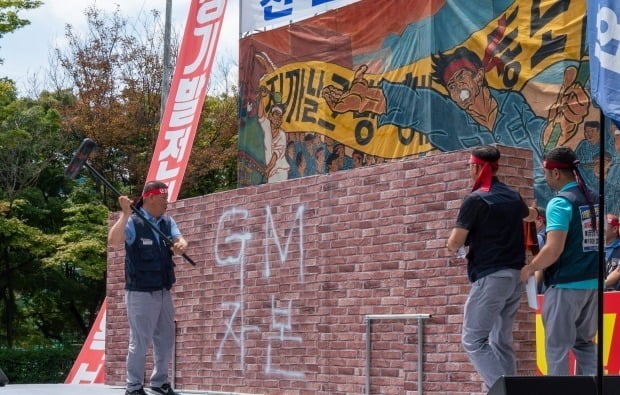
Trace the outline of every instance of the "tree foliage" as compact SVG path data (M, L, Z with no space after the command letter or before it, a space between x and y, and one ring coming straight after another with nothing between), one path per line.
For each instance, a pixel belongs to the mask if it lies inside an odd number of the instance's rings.
M38 287L44 283L41 278L41 270L42 259L53 251L55 243L52 237L46 235L38 229L25 224L17 218L8 218L4 215L0 215L0 295L1 299L0 310L3 325L0 331L0 337L7 346L12 347L17 339L19 343L37 338L37 330L29 322L29 316L25 310L27 306L27 299L21 296L35 294Z
M66 35L69 44L65 52L57 51L60 63L70 78L77 100L64 115L64 127L73 134L94 139L100 147L91 159L101 173L114 183L127 186L130 191L141 190L157 137L159 120L161 80L163 65L161 60L163 28L159 14L153 11L151 21L143 26L145 30L136 35L128 30L128 21L121 16L118 9L109 15L91 6L85 12L89 28L88 36L80 37L71 26L67 26Z
M104 296L106 255L105 251L107 208L97 204L97 196L91 182L86 193L64 177L64 169L77 143L61 129L60 110L75 100L66 90L52 94L44 91L37 99L16 98L12 83L0 84L0 315L2 319L0 329L0 345L15 346L71 342L85 337ZM80 198L72 201L73 196Z
M41 100L20 99L10 100L16 95L8 89L0 100L5 103L0 109L0 189L7 200L12 203L22 189L28 188L36 183L44 170L62 159L61 155L66 145L66 141L60 128L61 124L60 115L56 107L56 103L48 98Z
M201 121L198 128L192 151L180 193L180 198L202 195L218 191L226 190L235 188L237 183L237 167L236 156L238 148L237 117L238 111L237 102L239 97L223 95L217 97L206 97L201 116Z
M85 337L94 322L95 315L105 296L105 278L107 262L107 226L108 208L93 200L92 192L83 189L89 186L77 186L73 192L68 206L62 211L65 215L64 225L58 235L56 248L53 254L43 260L45 267L56 286L52 289L59 290L61 294L50 293L49 298L41 297L43 301L48 300L55 303L54 310L58 312L58 317L65 326L61 332L68 333L76 333ZM40 326L45 325L46 320L40 319ZM54 322L50 320L50 327Z
M31 23L29 20L23 19L19 16L19 11L23 10L36 8L43 4L43 2L39 0L0 0L0 40L4 35L4 34L12 32ZM3 64L3 59L0 57L0 64Z
M17 29L30 24L28 20L19 17L19 10L33 9L38 7L44 3L39 0L0 0L0 38L2 38L4 34L12 32Z
M105 289L108 209L116 207L116 198L84 168L75 181L67 179L63 171L84 137L96 140L98 147L89 157L89 162L123 193L131 195L142 189L159 131L162 74L163 26L156 11L142 25L122 18L119 10L108 15L92 7L85 10L89 31L82 37L69 25L66 30L67 48L56 52L56 61L67 78L53 78L54 92L41 92L31 98L19 98L11 80L0 80L0 347L81 342L86 337L105 296ZM185 198L236 187L237 119L237 88L226 86L226 93L206 98L180 195ZM7 3L0 0L0 14Z
M117 11L109 15L91 6L86 12L90 33L85 37L79 37L69 25L66 35L70 46L63 52L58 51L59 62L68 74L73 84L77 101L64 115L66 129L75 135L93 138L100 147L91 159L99 171L110 181L129 194L135 194L142 190L159 132L162 72L163 30L160 15L153 11L151 23L144 23L139 34L128 31L128 26L140 26L136 23L131 24ZM206 98L185 178L179 194L182 198L236 187L237 117L237 95L233 87L233 96L226 94ZM107 201L108 206L114 207L114 202ZM171 47L179 48L175 41Z

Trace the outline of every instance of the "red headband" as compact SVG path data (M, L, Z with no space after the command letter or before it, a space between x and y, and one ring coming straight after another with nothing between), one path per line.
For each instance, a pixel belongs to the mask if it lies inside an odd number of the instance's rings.
M470 60L464 58L460 58L450 63L446 68L443 74L443 80L447 83L450 78L459 70L464 68L469 70L476 74L477 69L473 62L469 61Z
M478 189L481 189L488 192L490 190L492 179L492 172L498 169L499 167L498 161L490 162L484 160L472 154L470 157L469 163L472 164L482 165L482 168L479 173L474 183L472 190L472 192Z
M617 218L609 218L608 216L607 220L608 224L615 227L620 225L620 220Z
M575 165L573 164L569 164L561 162L545 160L543 162L543 167L546 169L575 169Z
M153 195L167 194L168 193L168 189L166 188L157 188L150 190L143 193L141 197L146 198Z

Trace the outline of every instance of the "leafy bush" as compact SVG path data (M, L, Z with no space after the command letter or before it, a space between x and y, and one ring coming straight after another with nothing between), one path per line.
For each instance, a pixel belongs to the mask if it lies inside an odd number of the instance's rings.
M11 384L54 383L64 383L65 380L80 350L79 346L63 346L59 347L36 347L25 349L0 349L0 368L5 372Z

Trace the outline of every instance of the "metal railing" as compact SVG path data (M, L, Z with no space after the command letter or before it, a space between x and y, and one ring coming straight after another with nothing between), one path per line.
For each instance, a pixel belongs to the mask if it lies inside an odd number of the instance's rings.
M385 314L381 315L365 315L366 331L366 373L365 394L370 395L370 376L371 354L371 325L373 320L389 320L412 319L417 319L418 325L418 394L422 395L423 367L423 320L431 317L431 314Z

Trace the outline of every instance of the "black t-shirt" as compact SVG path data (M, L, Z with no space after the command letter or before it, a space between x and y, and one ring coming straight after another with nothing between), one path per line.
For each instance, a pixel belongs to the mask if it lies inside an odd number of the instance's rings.
M469 230L466 244L470 247L467 255L468 263L468 277L472 282L491 273L507 268L520 269L525 263L525 247L523 227L523 219L529 215L529 209L518 193L493 177L493 182L489 192L478 190L466 196L460 208L456 223L457 227Z

